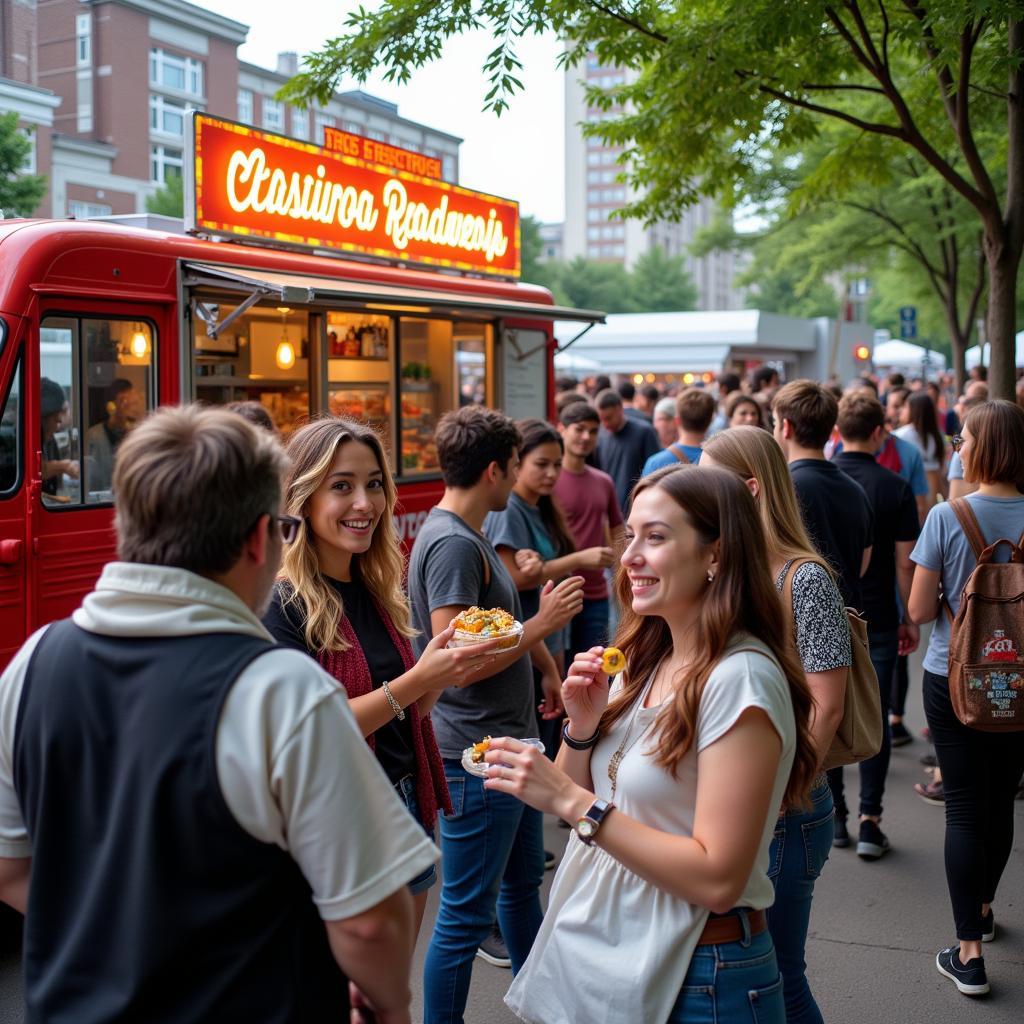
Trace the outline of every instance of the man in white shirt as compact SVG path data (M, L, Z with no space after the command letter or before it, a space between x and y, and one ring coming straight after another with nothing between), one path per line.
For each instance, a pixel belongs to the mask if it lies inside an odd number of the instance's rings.
M437 850L399 801L356 726L342 689L307 656L275 646L260 622L280 561L282 543L293 536L298 522L278 515L285 458L275 440L232 413L191 407L161 410L124 438L114 468L119 562L112 563L72 618L46 626L29 639L0 679L0 898L27 915L25 938L26 1021L249 1020L348 1022L351 979L355 1003L373 1007L380 1022L408 1024L413 906L405 884L437 859Z

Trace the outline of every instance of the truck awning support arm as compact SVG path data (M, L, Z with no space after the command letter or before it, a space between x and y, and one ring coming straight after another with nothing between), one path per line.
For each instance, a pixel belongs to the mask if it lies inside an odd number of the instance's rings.
M243 299L239 305L234 309L222 320L216 321L217 304L207 304L193 298L193 307L197 315L206 325L208 338L214 339L239 317L260 300L273 293L270 289L256 289Z

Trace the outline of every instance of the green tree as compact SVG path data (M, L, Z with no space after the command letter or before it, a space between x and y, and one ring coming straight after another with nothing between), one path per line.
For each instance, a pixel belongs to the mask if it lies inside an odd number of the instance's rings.
M164 186L146 199L146 210L150 213L172 217L180 218L184 216L184 209L183 176L172 174L167 179Z
M660 311L679 311L692 310L697 307L697 289L685 267L684 256L670 257L657 245L641 255L636 262L630 276L632 301L637 311L649 312Z
M773 153L793 150L817 136L824 124L837 123L857 134L887 141L932 169L965 204L981 234L988 281L988 334L993 346L990 382L996 395L1012 398L1017 279L1024 242L1024 11L1020 0L809 0L781 5L775 0L633 0L627 7L583 0L385 0L375 12L360 8L345 19L344 31L307 59L306 69L285 88L289 98L326 100L343 73L363 79L380 67L388 80L407 82L414 68L439 58L447 38L485 25L498 41L482 68L492 84L485 104L499 114L520 85L516 41L527 33L549 31L566 40L565 64L576 65L593 49L600 61L636 71L636 79L608 89L588 87L588 102L611 115L586 125L585 132L624 147L634 200L628 212L648 220L675 216L701 193L739 199Z
M578 257L564 266L560 282L570 303L575 307L600 310L611 313L636 312L637 308L634 299L633 282L629 273L619 264L593 261Z
M0 208L6 216L28 217L39 207L47 188L47 180L44 175L28 174L23 172L24 163L31 150L31 141L22 131L18 124L18 115L14 111L0 114Z

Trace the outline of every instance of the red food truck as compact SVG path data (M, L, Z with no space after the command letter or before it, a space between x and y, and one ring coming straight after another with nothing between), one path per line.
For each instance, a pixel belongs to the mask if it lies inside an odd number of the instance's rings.
M28 220L0 221L0 669L36 627L71 613L115 554L111 484L114 451L125 432L154 406L197 400L211 405L251 399L264 406L284 436L307 416L328 412L366 419L385 436L401 496L399 529L408 543L442 490L432 436L437 419L447 410L479 401L518 417L550 414L555 320L602 321L602 313L556 307L545 289L519 284L519 226L517 205L401 168L430 166L401 151L368 149L370 141L336 132L322 148L196 113L190 127L193 159L186 169L185 233L119 223Z

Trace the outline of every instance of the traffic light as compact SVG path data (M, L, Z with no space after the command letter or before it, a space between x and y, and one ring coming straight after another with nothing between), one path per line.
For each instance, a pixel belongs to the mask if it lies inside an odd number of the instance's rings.
M860 362L865 362L869 360L871 356L871 350L868 345L860 344L855 347L854 354L855 359Z

